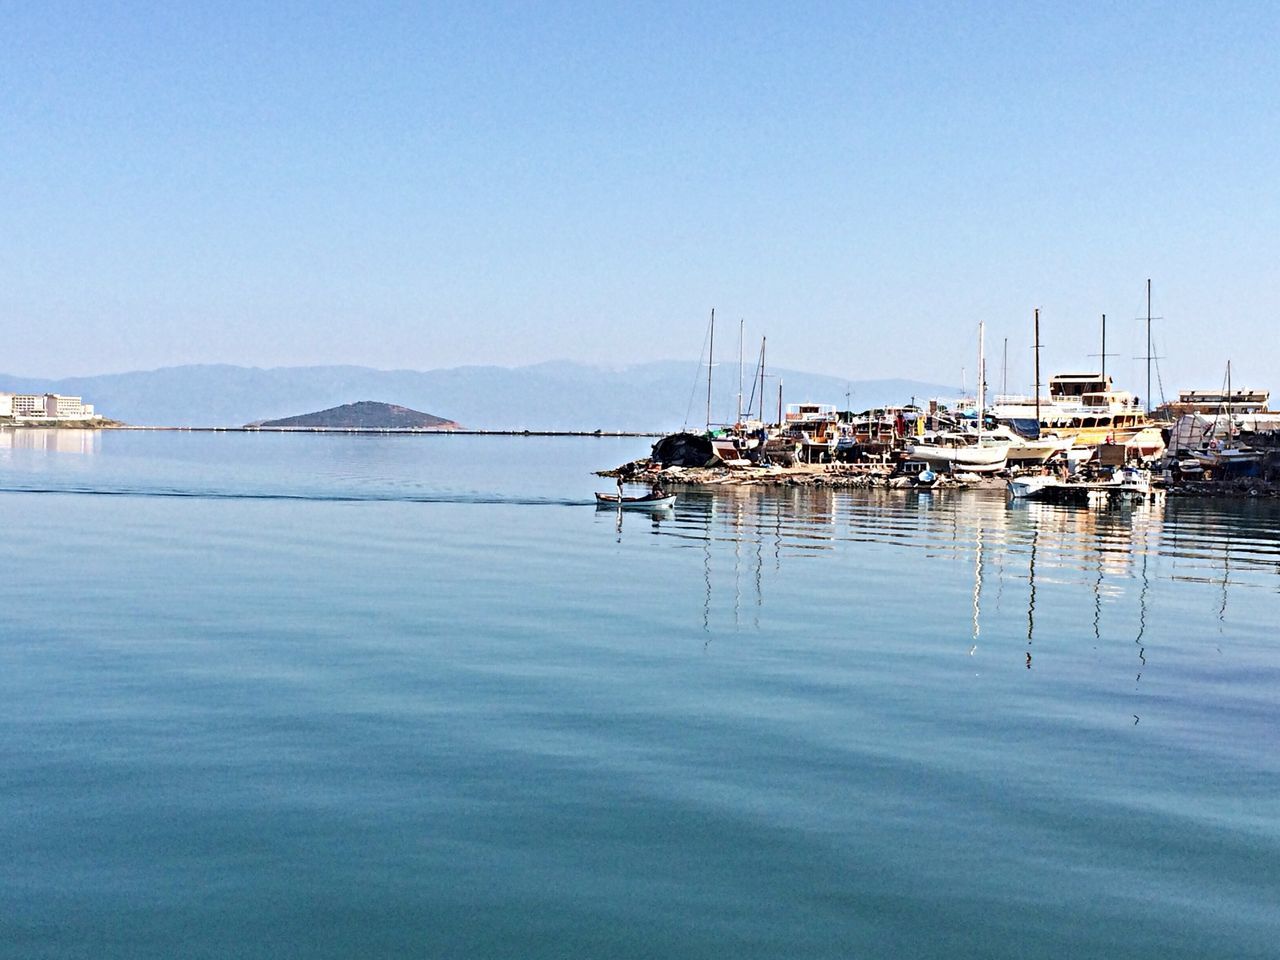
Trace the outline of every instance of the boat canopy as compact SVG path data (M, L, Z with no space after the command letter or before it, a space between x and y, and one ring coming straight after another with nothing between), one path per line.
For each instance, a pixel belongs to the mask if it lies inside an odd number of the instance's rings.
M1022 437L1028 439L1039 439L1040 435L1040 425L1035 418L1012 418L1007 421L1009 427L1016 433Z

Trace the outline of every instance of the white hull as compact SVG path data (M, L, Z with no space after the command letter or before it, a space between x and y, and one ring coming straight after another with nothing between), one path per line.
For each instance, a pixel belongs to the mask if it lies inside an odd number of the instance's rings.
M1027 476L1011 479L1008 483L1008 491L1010 496L1015 499L1031 498L1047 488L1059 485L1060 481L1056 478L1051 476Z
M1006 467L1009 447L1008 443L957 446L937 444L920 443L906 446L905 452L912 459L924 461L932 466L948 470L976 472L995 472Z
M1037 440L1020 438L1011 440L1008 455L1009 460L1015 462L1022 462L1043 463L1056 454L1066 450L1073 445L1073 438L1045 437Z

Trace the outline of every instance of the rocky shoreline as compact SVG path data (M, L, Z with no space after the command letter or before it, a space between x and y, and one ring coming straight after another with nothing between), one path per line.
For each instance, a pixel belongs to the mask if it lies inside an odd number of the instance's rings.
M799 464L788 467L659 467L648 460L643 459L624 464L617 468L597 472L598 476L635 483L659 483L665 486L776 487L804 487L834 489L889 489L915 485L910 477L891 477L892 465L859 463ZM940 476L932 488L964 488L1003 487L1003 481L991 477L961 481L948 476Z
M645 458L597 472L598 476L632 483L659 484L672 487L733 487L843 489L913 489L916 485L910 477L892 475L892 466L887 464L803 464L790 467L660 467ZM1161 486L1167 495L1172 497L1241 499L1280 498L1280 481L1270 481L1259 478L1245 478L1231 481L1182 481ZM943 474L929 489L1004 489L1005 480L996 476L960 480Z
M1269 481L1258 478L1243 478L1236 480L1212 481L1187 481L1171 484L1166 487L1167 495L1172 496L1195 498L1228 498L1239 499L1262 498L1280 498L1280 481Z

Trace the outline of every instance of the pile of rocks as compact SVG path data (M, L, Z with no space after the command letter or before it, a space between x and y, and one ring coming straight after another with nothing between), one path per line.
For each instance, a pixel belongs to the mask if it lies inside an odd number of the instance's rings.
M1168 485L1167 492L1168 496L1249 498L1264 497L1275 498L1280 497L1280 481L1268 481L1258 478L1241 478L1232 480L1206 481L1182 481Z

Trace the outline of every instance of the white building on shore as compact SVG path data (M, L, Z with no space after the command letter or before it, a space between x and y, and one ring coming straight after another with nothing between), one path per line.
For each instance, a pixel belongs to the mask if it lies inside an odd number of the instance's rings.
M84 404L81 397L52 394L21 394L0 392L0 418L22 423L48 421L89 420L96 418L93 404Z

